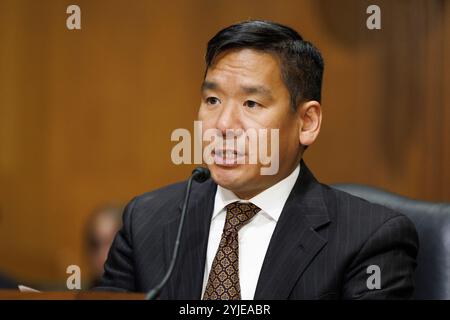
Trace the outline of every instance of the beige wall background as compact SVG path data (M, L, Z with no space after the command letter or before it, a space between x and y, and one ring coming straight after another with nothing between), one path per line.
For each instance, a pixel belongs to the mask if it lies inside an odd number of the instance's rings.
M25 283L65 287L67 265L80 264L83 276L89 275L82 249L82 230L88 214L99 204L111 201L127 202L133 196L185 178L193 167L172 165L170 133L178 127L192 130L199 102L199 88L204 69L203 56L207 40L223 27L245 19L268 19L290 25L321 49L326 63L323 93L324 123L319 139L304 157L319 179L326 183L353 182L373 185L414 198L436 201L450 201L450 2L443 0L380 1L270 0L218 1L197 0L189 1L95 1L91 0L63 1L1 0L0 8L0 269ZM382 30L371 31L366 28L366 9L369 4L379 4L382 14ZM66 29L66 7L74 3L81 7L82 30L72 31Z

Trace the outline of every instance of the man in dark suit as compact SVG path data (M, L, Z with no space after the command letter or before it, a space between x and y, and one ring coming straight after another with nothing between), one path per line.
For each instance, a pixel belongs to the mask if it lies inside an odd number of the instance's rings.
M180 252L173 274L159 296L163 299L363 299L410 298L414 290L413 277L418 246L417 234L412 223L403 215L331 188L318 182L302 159L305 149L314 142L320 131L322 116L320 101L323 69L323 60L318 50L289 27L267 21L248 21L223 29L209 41L206 56L206 69L199 115L204 129L214 129L226 140L241 137L246 130L280 130L275 142L271 136L268 143L272 154L277 156L276 173L266 175L261 170L266 164L249 162L253 152L247 148L242 151L228 145L216 148L210 154L213 161L207 162L213 178L201 184L194 183L181 241ZM182 182L134 198L125 209L122 228L116 237L108 257L102 282L103 289L145 292L157 285L167 270L174 246L186 184Z

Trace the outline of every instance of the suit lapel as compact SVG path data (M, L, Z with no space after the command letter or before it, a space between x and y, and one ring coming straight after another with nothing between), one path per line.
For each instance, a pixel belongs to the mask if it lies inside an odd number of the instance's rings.
M299 177L284 207L271 239L260 274L254 299L287 299L298 279L327 241L314 230L328 223L329 219L320 186L302 160Z
M201 294L206 256L208 237L215 197L216 185L211 179L202 184L193 183L188 209L186 214L184 227L182 232L178 258L172 275L167 285L167 299L199 299ZM167 269L173 253L179 222L181 212L182 200L178 208L179 212L174 219L167 224L164 230L164 249ZM161 298L166 298L164 294Z

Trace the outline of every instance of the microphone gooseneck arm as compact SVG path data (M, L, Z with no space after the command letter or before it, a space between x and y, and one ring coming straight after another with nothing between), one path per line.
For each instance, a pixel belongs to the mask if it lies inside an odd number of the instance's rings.
M176 239L172 256L169 267L164 277L159 284L148 292L145 298L147 300L155 300L169 279L173 271L177 258L179 249L180 241L184 223L185 218L190 196L190 192L193 179L200 183L202 183L208 179L210 175L210 173L208 169L201 167L197 167L192 173L187 183L187 185L184 200Z

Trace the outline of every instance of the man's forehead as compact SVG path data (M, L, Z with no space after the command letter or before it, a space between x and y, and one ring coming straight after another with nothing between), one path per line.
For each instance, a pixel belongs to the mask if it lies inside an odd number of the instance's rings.
M278 69L279 66L278 59L271 53L253 49L245 48L241 49L231 49L223 52L214 58L213 62L208 69L210 71L231 71L238 68L240 72L259 72L263 69Z
M278 68L277 64L272 67L266 64L262 63L252 68L245 67L241 68L235 67L234 69L227 66L223 67L219 64L216 64L207 69L205 74L205 78L202 85L202 90L211 89L218 89L222 86L226 86L232 83L238 84L245 91L249 93L261 92L262 93L268 93L269 89L274 85L277 85L280 78L279 70L274 68Z

